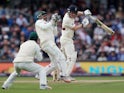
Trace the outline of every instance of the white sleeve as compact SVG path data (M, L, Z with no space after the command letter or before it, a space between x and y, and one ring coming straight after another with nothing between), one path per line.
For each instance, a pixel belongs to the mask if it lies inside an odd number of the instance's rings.
M50 29L54 24L54 22L52 21L47 22L49 23L38 22L36 25L38 26L43 30Z
M54 28L54 32L53 30L55 36L57 36L58 32L57 26L55 26Z
M38 44L36 47L36 53L35 58L39 61L41 61L43 58L43 56L40 48Z

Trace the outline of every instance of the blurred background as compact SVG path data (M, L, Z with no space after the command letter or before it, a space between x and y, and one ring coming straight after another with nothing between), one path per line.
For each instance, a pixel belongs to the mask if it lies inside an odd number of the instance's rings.
M12 62L17 53L19 49L20 44L27 40L29 35L32 31L35 31L34 24L37 19L36 18L37 13L42 10L47 11L49 16L54 12L58 12L61 16L62 19L69 5L73 4L77 5L80 11L83 11L87 9L90 9L93 15L93 16L97 17L108 26L114 30L115 34L111 36L107 34L104 30L99 27L91 20L90 21L91 24L86 28L79 29L79 30L75 32L74 40L75 48L78 53L77 63L76 64L73 71L72 75L75 75L75 73L79 75L87 75L91 74L95 75L100 74L115 75L123 75L124 71L124 0L0 0L0 71L1 75L6 74L4 73L9 73L13 70L12 66ZM55 37L56 44L60 47L59 38L60 40L61 32L61 22L59 22L58 25L58 32L56 36ZM45 54L42 50L44 58L43 61L38 63L41 64L45 65L49 64L49 58L46 53ZM77 25L83 19L80 17L76 17L75 21Z

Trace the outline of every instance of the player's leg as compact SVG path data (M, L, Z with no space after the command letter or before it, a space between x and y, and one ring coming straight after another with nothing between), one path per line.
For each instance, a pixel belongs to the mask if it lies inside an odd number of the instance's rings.
M40 84L40 89L53 89L47 85L47 80L45 68L38 64L33 62L26 62L24 63L19 63L21 64L20 67L21 68L27 71L32 72L38 74L39 74Z
M55 70L57 67L57 65L54 58L48 53L48 55L50 59L51 63L50 61L50 64L45 67L45 68L47 75L50 74L51 74L51 72Z
M47 85L47 80L46 73L45 69L41 69L43 70L39 72L40 80L40 89L51 89L53 88Z
M50 64L44 67L47 75L49 75L50 73L53 77L53 73L52 75L51 73L57 68L57 66L54 61L55 61L52 57L52 56L48 54L49 57L51 62ZM37 79L39 79L39 74L36 74L35 77Z
M75 64L77 56L77 52L76 52L72 54L71 57L71 61L69 61L67 60L68 65L67 66L67 73L70 77L70 78L73 82L75 79L71 77L71 74Z
M51 55L48 56L50 57L51 63L50 63L51 64L46 67L47 69L46 71L47 71L47 74L50 74L50 72L53 78L53 81L58 81L60 79L60 73L59 72L60 72L56 64L55 64L56 62L55 62L56 60ZM47 68L48 67L48 68Z
M55 81L59 79L59 74L55 75L56 74L55 70L56 72L57 66L54 61L55 61L52 57L51 55L48 55L50 59L51 63L45 67L45 70L47 75L50 74L53 76L53 80ZM35 77L37 79L39 79L39 74L36 74Z
M62 73L61 73L63 77L63 80L68 83L71 81L67 78L66 71L67 63L66 65L65 56L64 55L56 45L51 45L53 46L50 45L46 47L45 46L44 50L47 54L52 56L52 57L55 61L54 65L55 63L59 69Z
M55 58L57 63L59 64L58 67L57 72L56 70L57 73L55 74L59 77L61 77L61 80L66 81L64 82L70 83L71 81L67 74L66 73L67 64L66 61L64 54L62 53L58 47L55 47L57 53L58 53L56 58ZM60 74L61 71L61 76L59 76ZM59 73L59 74L58 75L58 73Z
M76 61L77 57L77 52L75 51L73 41L70 41L66 42L68 41L64 42L64 41L60 43L62 43L61 46L62 51L65 55L67 59L67 75L70 76ZM70 77L72 81L73 79L74 81L74 78ZM64 44L63 45L63 43L64 43Z
M6 80L2 86L2 89L6 89L10 87L15 79L17 75L18 74L14 71L15 72L11 73L7 80Z
M45 67L44 67L46 72L46 76L47 75L51 74L52 70L53 72L57 66L56 66L51 62L50 64ZM35 77L36 79L40 79L39 74L36 74Z
M14 63L15 71L14 72L10 74L10 75L7 79L2 86L2 89L6 89L10 87L14 81L17 75L20 73L21 69L20 70L17 66L16 67Z

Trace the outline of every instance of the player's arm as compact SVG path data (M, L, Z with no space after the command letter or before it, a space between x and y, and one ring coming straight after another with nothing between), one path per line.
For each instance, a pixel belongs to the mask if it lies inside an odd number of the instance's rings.
M83 11L78 11L77 14L77 16L88 16L92 14L90 10L88 9L86 9L86 10L82 12Z
M58 14L54 13L56 14L53 14L51 20L49 22L45 23L41 22L37 23L38 26L42 28L42 30L51 29L51 27L58 25L57 24L57 20L58 22L59 18Z
M84 26L81 24L78 25L76 25L71 28L72 30L76 31Z
M89 20L86 18L84 18L81 23L82 24L77 25L73 27L72 26L72 30L76 31L81 28L84 27L85 27L89 24Z
M51 29L51 28L53 25L54 24L50 21L47 23L40 22L36 23L36 26L40 27L42 30Z
M77 14L77 16L83 16L85 14L81 11L78 11Z
M68 19L63 19L63 28L68 28L74 31L75 31L83 26L81 25L83 24L75 25L71 24L69 19L67 18Z
M80 24L76 25L72 25L69 23L70 22L66 20L64 23L65 27L69 28L74 31L76 31L81 28L84 27L85 27L89 24L89 20L86 18L84 18Z
M43 56L40 48L39 45L36 45L35 50L36 48L36 53L35 58L39 61L41 61L43 58Z
M58 30L56 25L53 30L54 35L56 36L58 34Z
M89 23L89 20L86 18L84 18L81 23L83 23L76 26L75 25L72 29L75 31L82 27L86 27ZM85 12L79 11L77 13L78 16L82 16L83 15L88 16L92 14L90 10L88 8L87 10L83 11Z

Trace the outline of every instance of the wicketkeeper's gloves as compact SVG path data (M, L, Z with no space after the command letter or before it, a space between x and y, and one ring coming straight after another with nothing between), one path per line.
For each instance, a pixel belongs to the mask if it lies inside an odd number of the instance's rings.
M55 20L53 21L58 22L60 20L61 20L60 14L59 16L58 13L56 13L52 15L52 20Z

